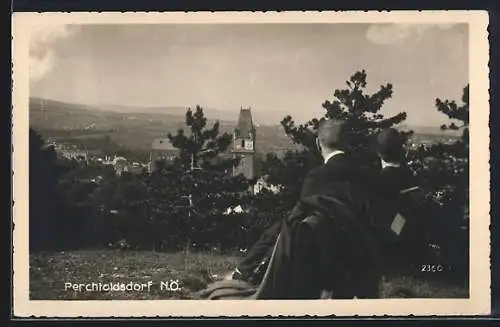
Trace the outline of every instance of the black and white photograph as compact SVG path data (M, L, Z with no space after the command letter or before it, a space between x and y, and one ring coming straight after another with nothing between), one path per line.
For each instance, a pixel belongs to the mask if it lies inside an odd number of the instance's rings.
M64 316L81 305L88 314L110 315L175 315L174 303L183 303L179 312L211 312L215 315L231 315L231 302L240 314L270 314L291 314L294 309L279 309L311 299L296 314L341 314L340 309L356 314L426 314L485 313L489 308L489 134L487 13L449 12L363 13L236 13L154 14L138 13L20 14L13 18L14 293L20 312ZM410 305L408 299L423 301Z

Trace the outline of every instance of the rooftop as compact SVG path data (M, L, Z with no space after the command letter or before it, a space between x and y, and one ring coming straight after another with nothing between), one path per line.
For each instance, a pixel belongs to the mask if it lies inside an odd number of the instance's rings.
M239 116L238 123L235 129L237 136L243 136L248 137L255 132L255 128L254 127L252 118L251 109L249 108L247 109L241 108Z

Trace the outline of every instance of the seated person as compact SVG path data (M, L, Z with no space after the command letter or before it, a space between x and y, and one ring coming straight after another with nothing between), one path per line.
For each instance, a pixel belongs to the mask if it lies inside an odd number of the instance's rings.
M375 221L371 204L371 194L378 184L377 172L364 167L351 157L347 151L349 132L348 125L343 121L323 120L318 128L317 147L324 160L324 164L310 171L304 181L300 198L293 212L283 222L266 272L256 294L256 299L307 299L330 298L346 299L359 298L377 298L380 279L380 258L373 229Z
M429 254L432 234L443 229L439 224L440 208L426 198L424 190L419 187L419 182L405 163L404 148L405 138L397 129L390 128L380 132L377 138L377 151L382 166L379 174L381 187L378 193L379 198L377 211L379 221L378 226L388 268L393 270L395 265L401 267L405 265L414 271L420 260L426 260L422 258Z
M324 120L318 129L317 146L324 159L324 165L318 167L310 171L307 175L304 181L300 197L305 198L317 194L326 194L337 185L341 185L341 183L351 182L358 185L369 185L371 181L376 181L375 177L376 173L362 166L350 157L347 152L348 138L348 131L344 122L331 120ZM245 258L232 273L227 276L228 279L240 279L252 282L254 284L259 284L265 270L283 223L279 222L271 226L251 249Z

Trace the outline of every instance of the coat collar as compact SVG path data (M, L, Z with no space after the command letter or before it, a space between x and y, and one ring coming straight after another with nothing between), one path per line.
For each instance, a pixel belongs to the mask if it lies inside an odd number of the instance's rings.
M334 151L329 154L324 158L324 162L325 164L333 157L337 155L344 154L344 152L339 150L335 151Z

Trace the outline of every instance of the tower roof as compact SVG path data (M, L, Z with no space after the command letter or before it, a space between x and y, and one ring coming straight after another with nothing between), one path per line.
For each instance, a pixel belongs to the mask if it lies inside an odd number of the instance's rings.
M254 133L254 127L250 108L247 109L241 108L239 116L238 123L235 130L237 134L243 136L248 136Z

